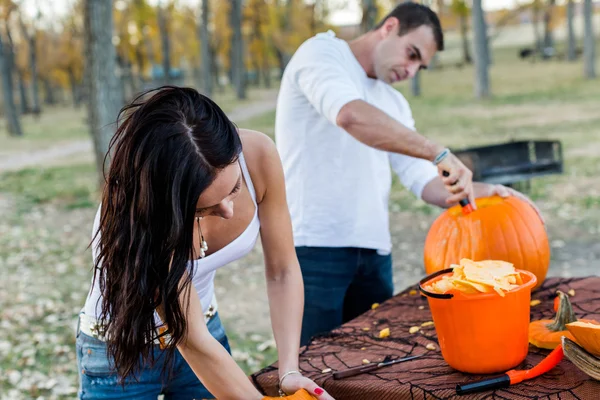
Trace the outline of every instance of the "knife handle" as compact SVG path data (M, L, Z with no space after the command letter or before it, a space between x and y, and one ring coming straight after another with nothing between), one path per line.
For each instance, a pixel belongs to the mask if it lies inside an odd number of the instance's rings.
M465 209L466 213L470 213L472 210L468 198L465 198L460 200L459 204L464 208L464 207L468 207L468 209ZM449 177L449 172L447 171L443 171L443 176L447 177L448 175Z
M509 387L511 385L511 381L509 376L505 374L496 377L490 378L475 382L460 385L460 384L456 386L456 394L461 395L484 391L500 389Z
M336 372L332 375L334 379L341 379L349 377L358 375L364 373L369 372L378 368L379 368L378 364L372 364L370 365L360 366L351 368L341 371Z

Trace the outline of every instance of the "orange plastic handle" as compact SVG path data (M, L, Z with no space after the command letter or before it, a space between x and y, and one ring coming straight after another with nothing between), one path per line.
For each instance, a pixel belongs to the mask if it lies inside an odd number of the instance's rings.
M525 380L534 378L547 372L560 363L564 356L562 345L559 345L538 364L534 367L528 370L511 370L505 373L509 376L511 385L519 383Z

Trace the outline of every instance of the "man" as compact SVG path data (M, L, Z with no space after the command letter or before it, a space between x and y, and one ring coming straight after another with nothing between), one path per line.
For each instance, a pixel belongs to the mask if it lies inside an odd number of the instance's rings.
M472 182L472 173L449 150L416 132L409 104L390 84L414 77L419 69L426 68L436 51L443 51L443 34L437 16L427 7L412 3L400 4L372 30L349 42L338 39L333 32L321 33L303 43L291 59L283 75L277 106L275 135L285 173L288 203L292 218L295 245L304 278L305 304L301 341L302 346L315 334L328 331L368 310L373 303L383 302L393 295L391 248L388 215L388 202L391 185L390 163L405 187L428 203L447 208L465 198L474 206L474 198L496 194L508 196L509 188Z

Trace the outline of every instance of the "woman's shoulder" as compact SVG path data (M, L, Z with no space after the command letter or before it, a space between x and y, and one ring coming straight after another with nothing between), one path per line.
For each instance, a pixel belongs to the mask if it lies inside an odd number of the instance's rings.
M261 132L247 129L240 129L239 131L242 142L244 158L257 194L257 201L259 203L267 189L269 178L273 173L273 168L280 168L280 159L274 141L267 135Z

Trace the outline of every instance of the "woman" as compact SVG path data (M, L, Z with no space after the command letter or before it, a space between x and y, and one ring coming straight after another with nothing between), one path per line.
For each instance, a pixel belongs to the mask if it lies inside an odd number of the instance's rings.
M112 159L94 228L93 250L95 271L90 292L80 318L77 340L78 366L80 377L80 397L84 399L156 399L161 392L168 399L200 399L207 398L251 400L263 398L230 355L227 338L216 310L213 281L216 270L251 251L260 233L265 259L267 284L272 323L279 359L280 388L289 395L302 388L321 400L333 399L324 390L298 372L298 353L303 303L303 282L294 249L280 161L273 142L261 133L237 129L214 102L190 88L165 87L154 91L153 96L140 96L120 113L120 124L110 146Z

